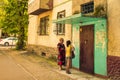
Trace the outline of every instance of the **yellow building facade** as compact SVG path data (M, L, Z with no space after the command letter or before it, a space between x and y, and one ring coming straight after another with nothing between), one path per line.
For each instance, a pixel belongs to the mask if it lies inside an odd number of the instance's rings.
M28 44L37 45L41 45L51 47L56 47L56 45L59 41L59 38L63 37L65 40L65 41L69 39L71 39L71 26L69 25L64 25L68 27L65 27L65 31L64 34L56 34L56 24L54 24L53 25L52 20L57 19L57 16L58 12L63 11L67 12L65 14L65 16L70 16L72 14L72 10L71 7L72 9L72 4L71 0L65 0L61 1L55 0L53 3L53 9L48 11L46 11L37 15L30 15L29 18L29 25L28 36L29 34L28 40ZM48 24L49 23L47 31L48 33L44 35L40 35L39 33L40 25L40 19L46 16L49 16L49 20ZM34 5L34 0L33 3ZM67 7L65 6L68 5Z
M59 38L63 37L66 43L67 40L71 40L73 43L73 45L79 45L80 42L78 43L75 42L76 39L79 40L79 37L77 37L81 34L78 31L80 26L82 25L83 26L89 23L90 24L94 23L95 27L96 25L98 29L98 31L95 31L95 38L97 38L95 44L95 49L100 47L98 46L101 46L103 51L104 49L105 51L99 55L104 58L103 64L105 65L105 68L102 68L101 66L101 70L106 70L102 72L95 66L98 66L103 63L97 63L93 65L97 68L94 69L97 75L97 71L98 73L98 74L110 77L112 76L114 79L120 73L118 69L120 68L119 66L120 58L120 33L119 35L120 27L120 16L119 18L120 12L120 4L119 6L120 0L43 0L29 0L28 5L29 20L28 33L28 49L36 52L39 54L43 53L43 52L47 54L49 56L54 54L57 55L57 48L56 48L58 41L59 43ZM89 13L86 15L81 15L83 16L87 16L87 18L88 20L74 21L76 20L72 19L74 17L68 17L70 16L78 14L83 14L85 13ZM84 10L84 6L89 5L90 5L87 9L92 6L91 5L91 4L94 5L92 13L86 12L86 8ZM94 19L94 17L105 17L106 21L106 23L101 24L101 22L99 19ZM96 49L95 56L97 56L97 58L93 61L96 62L96 61L100 62L100 60L98 60L98 53L103 52L99 49L97 51ZM107 27L104 27L107 29L100 29L100 26L104 26L106 24ZM105 33L99 34L98 34L99 30L101 30ZM103 44L98 44L96 47L97 41L101 42ZM75 64L75 65L79 66L79 62ZM53 24L54 20L58 20L58 21L54 23ZM107 35L107 38L104 39L105 36L103 35ZM74 22L74 25L70 25L73 24L69 22ZM101 8L101 10L99 11L97 10ZM84 19L86 19L83 17L79 17ZM72 28L75 27L78 26L78 28ZM105 42L103 42L99 40L103 40ZM59 24L61 23L66 23L64 24ZM116 67L112 65L116 65L117 69ZM92 18L88 18L92 16ZM105 53L107 54L104 55L104 52ZM60 18L61 21L59 21ZM91 21L91 22L88 21L92 20ZM84 23L84 25L81 24ZM78 52L81 50L77 49L79 50ZM80 19L75 19L78 20ZM79 59L79 54L78 57ZM63 17L63 21L62 19ZM93 19L93 23L92 21Z
M120 33L119 35L120 27L120 16L119 18L120 13L120 9L119 6L120 8L119 2L120 4L120 0L114 0L116 1L112 0L108 0L108 5L107 3L108 7L108 29L109 27L108 34L108 42L109 40L108 47L108 54L114 56L119 56L120 58L120 46L119 48L120 42Z

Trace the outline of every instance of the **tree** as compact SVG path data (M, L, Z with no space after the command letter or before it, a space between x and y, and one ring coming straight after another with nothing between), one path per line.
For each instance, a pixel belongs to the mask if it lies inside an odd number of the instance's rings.
M28 18L27 9L28 5L27 4L28 0L5 0L4 2L3 9L4 15L3 15L4 17L1 22L2 22L2 29L8 33L9 33L13 34L18 35L18 42L16 48L20 50L23 49L24 49L25 45L25 41L27 36L26 34L27 34Z

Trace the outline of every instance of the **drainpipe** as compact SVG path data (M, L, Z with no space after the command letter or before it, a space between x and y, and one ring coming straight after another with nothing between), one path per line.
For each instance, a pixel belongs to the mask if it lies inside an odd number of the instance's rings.
M108 16L108 0L106 0L106 13L107 19L106 17L106 22L107 30L106 28L107 32L106 30L107 34L106 33L107 36L107 58L106 56L108 62L108 33L109 29L108 26L109 28ZM108 64L107 66L107 76L108 74ZM107 61L106 63L108 63Z
M40 0L39 4L39 8L41 8L41 0Z
M73 43L73 29L72 31L73 27L72 29L73 25L72 23L71 26L71 40Z
M106 20L107 26L106 24L107 28L107 32L106 30L107 34L107 57L108 55L108 35L109 37L108 33L109 29L108 27L109 27L108 14L108 0L106 0L106 13L107 17Z

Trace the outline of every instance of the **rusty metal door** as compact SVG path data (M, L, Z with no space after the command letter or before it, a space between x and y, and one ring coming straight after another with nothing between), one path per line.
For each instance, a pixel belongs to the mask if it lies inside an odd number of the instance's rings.
M94 71L94 29L93 25L87 25L89 26L84 26L80 27L80 70L88 73L92 73L93 75Z

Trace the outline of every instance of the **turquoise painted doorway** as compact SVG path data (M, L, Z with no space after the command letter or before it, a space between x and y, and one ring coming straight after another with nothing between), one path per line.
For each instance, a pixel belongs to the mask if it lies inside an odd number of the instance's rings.
M80 29L80 69L81 71L89 73L94 74L94 25L89 25L85 26L81 26Z

